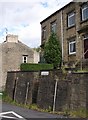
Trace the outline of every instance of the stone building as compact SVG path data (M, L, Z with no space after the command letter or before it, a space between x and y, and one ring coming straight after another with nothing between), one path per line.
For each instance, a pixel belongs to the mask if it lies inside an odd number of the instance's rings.
M29 47L18 40L18 36L16 35L7 35L6 37L6 41L4 41L4 42L0 44L0 90L1 88L3 89L5 85L7 76L7 71L19 71L20 69L21 62L22 63L38 63L39 61L39 54L34 51L33 49L29 48Z
M82 60L85 61L88 59L88 2L71 2L69 3L49 16L47 18L40 22L41 26L42 33L41 36L41 46L45 46L44 45L46 41L49 37L52 31L56 33L59 38L62 48L62 58L63 64L68 65L66 66L70 65L74 66L75 65Z

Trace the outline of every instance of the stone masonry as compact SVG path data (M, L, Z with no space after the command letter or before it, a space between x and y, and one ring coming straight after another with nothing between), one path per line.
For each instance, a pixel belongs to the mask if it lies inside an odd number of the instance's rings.
M27 45L24 44L18 40L18 36L16 35L7 35L6 37L6 41L5 41L1 44L0 45L0 67L1 65L0 70L0 82L1 84L0 89L4 89L5 83L6 83L7 75L7 71L19 71L20 69L21 62L22 64L23 62L23 56L27 56L27 63L38 63L38 56L37 59L35 59L35 51L27 46ZM38 53L36 54L38 55Z
M42 32L41 37L41 46L45 44L45 43L48 39L51 33L51 26L53 22L56 24L56 28L55 26L56 32L55 32L59 38L62 48L62 56L63 64L70 66L72 65L72 66L76 64L83 59L85 59L84 54L85 49L84 45L85 47L84 35L87 34L88 34L88 19L87 19L83 21L82 20L82 8L85 4L86 5L88 6L88 2L84 3L85 2L71 2L69 3L49 16L47 18L40 22L41 24L41 28ZM75 40L76 42L76 53L72 54L69 54L69 43L71 40ZM73 12L75 15L75 24L73 26L69 27L68 26L68 15ZM87 55L88 53L88 52L86 53ZM87 48L88 50L88 45ZM87 43L86 44L87 46Z
M20 71L12 72L8 72L7 82L6 85L6 89L5 89L8 95L14 100L19 103L27 104L31 104L35 103L39 106L38 107L45 109L49 109L53 110L54 98L55 93L55 89L56 79L57 81L56 95L55 106L55 110L57 111L72 110L87 109L88 111L88 104L87 106L88 97L87 93L88 85L88 72L84 73L68 73L63 74L62 71L58 70L55 70L51 71L47 71L50 73L47 75L42 75L41 72L43 71L38 71L32 72L34 71L26 72Z

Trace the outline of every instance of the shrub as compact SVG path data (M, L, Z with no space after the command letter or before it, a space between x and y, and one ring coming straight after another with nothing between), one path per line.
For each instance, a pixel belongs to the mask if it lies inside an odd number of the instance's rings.
M49 70L53 69L53 65L51 64L47 64L41 63L43 64L39 63L41 64L35 64L27 63L23 63L22 65L21 63L20 69L23 71L34 71L45 70Z
M55 33L51 33L51 34L47 42L45 43L44 48L44 56L46 63L53 64L53 65L55 69L58 68L58 65L60 68L61 64L62 58L61 45L57 36Z

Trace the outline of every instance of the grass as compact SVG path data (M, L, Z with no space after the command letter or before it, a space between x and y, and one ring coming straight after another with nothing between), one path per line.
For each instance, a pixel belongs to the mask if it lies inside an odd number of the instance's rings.
M13 101L7 94L4 90L2 97L2 101L10 103Z
M80 108L73 110L64 110L64 115L67 116L71 117L72 118L84 118L88 117L88 111L84 108L80 107L82 108Z
M74 117L85 118L88 116L88 115L85 109L81 108L80 109L72 111L70 111L70 116Z

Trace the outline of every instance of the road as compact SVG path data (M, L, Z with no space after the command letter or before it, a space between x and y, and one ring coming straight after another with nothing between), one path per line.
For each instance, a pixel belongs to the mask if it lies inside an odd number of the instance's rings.
M11 119L9 118L12 118L11 120L13 120L15 118L19 119L17 118L23 118L23 120L27 120L29 118L64 118L64 117L60 115L47 113L43 112L35 111L37 110L32 110L25 108L24 108L17 106L6 103L2 103L2 110L1 114L2 118L4 118L3 120L5 119L6 120L5 118L7 117L8 118L10 119L9 120Z

